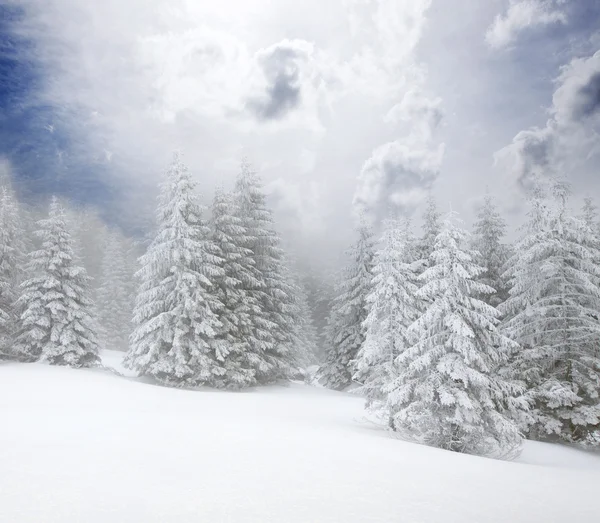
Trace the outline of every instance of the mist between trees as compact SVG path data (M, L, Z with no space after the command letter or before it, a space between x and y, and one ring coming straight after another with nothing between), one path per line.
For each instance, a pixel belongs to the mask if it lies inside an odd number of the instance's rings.
M313 385L362 394L372 415L402 438L454 451L503 458L517 456L524 437L598 447L600 443L600 231L591 199L578 214L568 207L569 187L563 181L538 178L529 190L527 219L514 246L505 241L506 224L488 193L470 235L454 213L441 217L431 196L427 201L422 230L415 233L408 218L388 215L380 238L375 238L367 222L360 222L344 268L333 279L306 272L282 247L258 174L243 160L234 188L216 191L210 210L203 207L182 156L176 152L160 187L155 228L144 241L133 240L88 212L54 198L40 221L18 201L8 181L2 188L0 203L0 353L3 359L80 367L99 366L102 349L123 350L125 366L163 385L188 388L207 387L238 390L299 378Z

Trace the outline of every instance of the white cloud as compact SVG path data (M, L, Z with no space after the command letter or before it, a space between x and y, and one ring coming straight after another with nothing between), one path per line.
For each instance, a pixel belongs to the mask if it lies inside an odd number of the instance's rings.
M392 107L384 117L385 122L393 124L399 124L404 123L410 125L411 129L411 137L418 137L420 142L426 142L432 139L433 132L437 129L443 119L442 100L440 97L430 97L417 88L410 88L400 102Z
M360 210L365 212L375 221L382 219L392 208L404 214L409 215L418 207L432 186L439 174L445 146L441 144L436 147L416 146L397 140L377 147L362 168L354 198L354 204Z
M416 48L422 36L431 2L427 0L400 2L389 0L378 2L368 17L365 9L370 3L356 0L350 5L354 10L353 24L358 35L364 26L358 23L359 17L356 10L360 8L360 20L367 19L373 25L372 34L377 35L374 43L367 46L360 58L369 57L368 62L378 64L380 75L388 89L381 89L382 101L390 104L381 119L393 129L395 138L375 148L362 167L353 199L355 208L377 222L393 207L403 213L412 214L430 189L439 174L444 152L444 144L435 144L434 133L442 120L441 98L425 94L424 86L427 82L426 70L419 62L416 55ZM375 57L379 52L383 58L379 60Z
M508 6L500 24L510 41L530 26L513 2L470 0L448 2L425 0L222 0L213 3L194 0L8 0L23 6L28 13L21 31L33 40L34 58L45 65L43 103L57 108L60 114L50 122L56 130L52 136L64 136L67 120L83 165L101 161L117 195L120 190L131 198L129 208L134 216L154 207L153 190L173 147L181 147L207 201L215 184L231 186L242 155L249 155L271 190L280 225L297 236L302 228L314 235L305 245L335 250L349 240L353 197L356 206L368 206L378 218L390 203L409 213L429 188L467 214L472 211L461 204L490 184L500 192L508 190L500 179L490 179L491 155L520 129L525 129L498 163L525 174L544 159L544 147L553 152L578 140L587 143L593 138L589 116L582 132L573 126L589 110L593 94L585 60L557 88L549 127L537 121L539 101L556 70L538 62L530 74L523 48L499 58L479 43L499 4ZM546 3L551 12L568 10L558 2ZM556 139L555 127L572 129ZM64 155L73 155L73 148L65 147ZM594 150L586 146L583 160ZM91 151L78 145L89 141Z
M500 48L508 46L514 42L522 32L535 28L560 23L565 24L567 20L566 14L561 10L560 4L564 2L558 2L550 0L510 0L509 6L505 14L496 16L492 24L488 29L485 36L486 42L493 48Z
M516 180L519 185L526 188L536 175L551 175L575 170L579 165L597 153L600 139L596 129L600 121L600 51L587 58L576 58L563 68L556 81L557 85L549 112L551 116L544 127L535 127L519 132L510 143L495 154L495 161L504 167Z

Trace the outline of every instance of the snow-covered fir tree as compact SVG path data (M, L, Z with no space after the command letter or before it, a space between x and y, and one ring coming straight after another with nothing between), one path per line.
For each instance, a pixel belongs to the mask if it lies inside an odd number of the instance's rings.
M600 245L594 230L583 222L569 215L567 204L569 192L568 186L561 182L554 182L552 187L553 205L545 195L543 186L539 183L530 199L529 223L525 235L516 246L514 256L506 263L512 284L509 298L500 308L506 316L503 330L523 348L511 366L516 377L526 382L529 396L533 404L532 420L528 427L530 438L549 438L558 437L566 441L600 443L600 323L599 319L600 303Z
M394 363L399 354L405 350L408 343L405 330L417 319L419 312L419 303L416 297L416 293L419 287L417 280L419 266L415 242L408 220L389 219L384 222L384 230L381 248L376 254L373 270L372 292L367 296L370 311L364 323L366 331L365 341L358 353L355 380L363 382L362 390L366 398L368 407L376 407L385 405L386 396L384 389L396 376Z
M311 323L314 330L315 340L315 355L318 362L324 362L326 355L324 348L326 344L325 339L325 332L330 309L333 292L333 287L327 277L319 272L317 268L305 262L299 264L296 269L298 274L297 284L301 287L305 296L307 310L309 311Z
M261 360L258 348L253 343L253 318L255 311L260 310L260 304L254 289L260 287L260 277L255 267L252 250L245 247L246 239L244 228L232 195L218 189L213 200L211 228L213 243L222 262L223 271L213 280L219 299L223 305L219 318L221 325L217 333L217 339L220 343L220 356L224 361L223 365L226 371L218 385L230 388L243 388L256 384L255 371Z
M18 287L21 281L23 273L23 264L25 260L24 232L21 222L22 217L20 207L12 190L9 186L5 186L0 189L0 357L8 357L11 352L11 346L16 326L18 315L14 304L19 292Z
M135 271L130 262L128 252L131 247L121 233L115 230L111 230L106 233L106 238L100 272L100 280L96 294L96 300L97 322L99 326L99 340L101 348L108 349L126 351L128 347L131 330L131 321L133 308L132 285Z
M356 244L349 251L350 262L343 270L336 288L336 295L334 299L327 329L328 334L327 359L319 372L323 384L329 388L340 390L350 385L356 370L354 363L359 350L363 344L365 332L364 322L368 314L367 297L371 291L374 250L374 243L371 229L363 221L357 229L358 237Z
M440 214L438 210L436 202L431 192L426 199L426 206L422 218L422 235L418 243L418 249L419 255L422 261L422 271L427 267L430 260L430 255L434 248L434 242L441 229Z
M248 274L253 273L253 279L244 283L246 297L255 305L249 308L251 330L247 337L256 379L259 384L270 383L280 379L289 377L293 372L294 362L294 316L291 312L293 305L293 289L290 282L286 280L279 237L275 231L271 212L268 208L259 177L246 160L243 160L234 193L236 214L244 231L241 246L251 252L251 265L246 267Z
M56 198L52 199L48 218L39 221L36 234L41 241L41 248L28 254L27 273L30 277L21 284L21 293L16 305L21 311L18 335L15 343L16 355L29 361L42 360L51 364L84 367L93 365L99 361L96 335L92 328L91 313L93 305L89 295L89 278L84 268L75 264L71 237L66 225L65 211Z
M509 255L509 249L503 242L506 230L506 223L498 211L491 195L486 194L483 204L479 210L474 226L473 247L479 254L477 261L485 270L479 277L479 281L494 289L494 292L480 297L484 302L496 307L508 297L508 285L503 277L505 264Z
M598 228L597 215L597 209L592 198L586 197L584 200L584 204L582 208L581 217L580 217L587 227L596 232Z
M304 367L315 364L318 359L318 334L316 326L314 324L310 306L306 291L302 285L298 284L297 300L298 308L297 335L299 346L298 352L302 359L299 360L301 365Z
M324 275L318 279L319 284L316 288L311 300L309 302L311 308L313 321L316 328L317 334L318 358L321 362L325 360L327 356L327 325L328 319L331 313L334 291L334 276L328 275Z
M211 280L221 274L221 260L212 253L209 240L209 231L202 219L202 212L189 171L182 161L179 153L176 153L161 187L157 217L158 230L146 253L140 258L141 266L138 276L141 283L136 299L133 318L134 328L131 338L131 347L125 359L125 365L142 375L149 376L165 384L177 386L185 385L212 384L222 376L225 369L216 351L215 338L220 327L218 316L222 308Z
M406 331L412 345L396 357L397 378L387 387L392 427L418 442L454 451L499 457L514 454L522 441L517 428L510 418L527 404L515 397L519 390L518 386L499 377L495 372L517 348L516 344L497 331L498 311L476 297L494 291L476 280L484 269L475 263L476 253L468 249L468 234L456 225L451 216L445 220L443 229L436 238L428 269L419 276L423 285L415 295L427 304L423 313Z
M317 360L317 332L313 321L308 299L307 291L298 273L291 269L291 265L289 262L284 266L287 279L291 285L292 298L288 310L292 317L294 348L293 352L295 365L298 370L303 370L310 366L315 364Z

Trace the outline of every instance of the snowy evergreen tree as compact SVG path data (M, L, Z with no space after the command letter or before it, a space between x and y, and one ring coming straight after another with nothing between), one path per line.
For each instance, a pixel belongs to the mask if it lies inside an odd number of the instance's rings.
M208 228L202 220L202 209L198 202L191 177L179 154L175 154L161 190L157 215L158 229L156 236L141 259L141 268L138 274L141 282L133 315L134 330L131 339L131 347L125 359L126 366L165 384L177 386L184 385L212 384L221 378L225 370L218 354L215 338L221 325L217 316L223 308L210 281L221 274L220 259L211 252Z
M28 259L27 272L30 277L21 284L21 293L16 305L21 311L18 336L15 343L16 354L21 358L34 361L39 359L51 364L84 367L93 365L99 361L96 335L92 328L90 312L93 306L89 294L89 278L84 268L75 265L71 237L66 226L65 212L55 197L51 204L48 218L39 221L36 233L42 243L40 249L29 254Z
M246 267L254 272L254 278L245 285L246 295L255 305L250 308L251 331L247 339L250 345L257 383L264 384L289 377L293 371L294 363L294 334L295 330L293 309L293 288L286 278L280 241L274 229L271 211L266 207L266 199L256 172L251 168L247 161L243 161L240 174L237 179L234 193L237 216L244 231L242 247L251 252L252 267Z
M480 297L485 302L495 307L507 299L508 293L508 283L503 279L504 266L508 258L509 250L502 242L506 229L506 223L499 213L491 196L486 194L483 204L478 213L476 222L474 226L473 247L479 254L477 261L484 269L478 280L496 291Z
M422 271L426 268L430 260L430 255L434 248L434 242L441 229L440 216L435 199L433 198L432 194L429 194L426 200L426 207L422 219L422 235L419 241L418 246L419 255L422 261Z
M22 217L20 207L11 188L6 185L0 189L0 330L0 357L8 357L12 351L11 346L18 318L14 304L19 292L18 288L23 274L23 265L25 258L24 232L21 222Z
M359 352L357 359L355 380L364 382L362 389L366 398L368 407L380 406L385 402L386 396L384 389L396 376L394 365L396 359L407 347L406 329L417 319L419 312L419 303L416 297L416 293L419 287L417 280L419 265L413 236L408 221L401 222L396 219L388 219L384 224L382 248L376 253L373 274L372 292L368 295L369 313L364 323L366 331L365 341Z
M131 321L133 308L132 285L135 271L129 260L128 251L130 247L119 231L107 231L100 273L100 283L97 291L96 306L99 329L99 340L101 348L126 351L131 330Z
M495 371L517 348L516 344L497 331L498 311L476 297L493 290L476 280L484 269L474 262L476 253L467 249L468 235L449 218L435 240L428 269L419 277L424 284L415 295L427 303L425 311L406 331L412 345L396 357L398 376L387 388L392 426L418 442L454 451L499 457L512 455L518 450L521 440L518 430L510 418L526 405L514 396L519 392L518 386L495 375Z
M297 340L298 348L296 351L298 355L297 359L299 366L304 367L315 364L318 358L318 337L317 330L313 322L311 311L306 293L303 288L299 286L297 297L298 308L297 333Z
M260 286L259 278L252 255L252 251L244 246L246 242L245 230L235 208L233 197L219 189L216 193L212 208L212 219L211 226L213 243L222 262L223 272L215 277L214 284L217 290L217 295L223 306L219 318L221 325L217 333L217 339L220 343L220 353L226 371L217 385L230 388L243 388L256 384L255 371L261 360L258 349L251 343L253 332L252 317L260 307L259 301L253 290Z
M584 200L584 204L582 210L581 219L589 229L596 232L598 228L597 215L597 209L594 203L592 198L586 197Z
M334 277L330 275L319 279L320 283L313 295L313 299L310 303L312 314L313 322L316 328L317 334L318 357L319 361L324 361L327 356L326 345L327 347L327 321L331 313L334 291L333 281Z
M600 309L600 245L594 231L582 221L569 216L567 206L569 190L565 183L555 182L552 188L554 206L549 205L542 187L538 185L530 201L531 207L529 224L526 233L516 246L515 253L507 264L512 285L509 299L500 307L506 316L504 331L523 347L513 364L514 375L527 383L529 396L534 406L528 434L534 438L558 437L567 441L600 443L600 352L600 322L598 316Z
M294 348L293 350L295 367L301 372L317 361L317 332L313 321L308 299L308 295L301 278L298 273L288 268L289 262L285 265L285 271L287 275L286 279L290 281L291 285L292 298L288 310L292 317Z
M326 335L327 319L330 314L331 304L334 290L329 277L320 273L315 267L305 264L297 268L300 275L298 283L304 291L306 299L306 307L310 314L311 323L315 333L315 344L316 350L315 355L318 362L324 362L326 358L326 353L324 349L326 345Z
M358 229L358 241L349 251L350 263L343 271L337 287L328 326L328 356L319 373L322 381L329 388L340 390L350 385L355 371L354 361L364 341L364 322L368 314L367 297L371 292L374 246L371 229L362 222Z

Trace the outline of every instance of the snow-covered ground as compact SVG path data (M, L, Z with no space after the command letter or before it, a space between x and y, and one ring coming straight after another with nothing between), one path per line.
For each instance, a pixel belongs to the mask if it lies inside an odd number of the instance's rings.
M365 420L360 397L297 384L238 393L168 389L99 370L77 370L34 364L1 364L0 377L0 521L14 523L129 522L152 523L206 522L307 523L380 523L599 522L600 457L560 446L528 442L518 462L503 462L452 453L400 441ZM117 367L120 354L106 354L105 364Z

